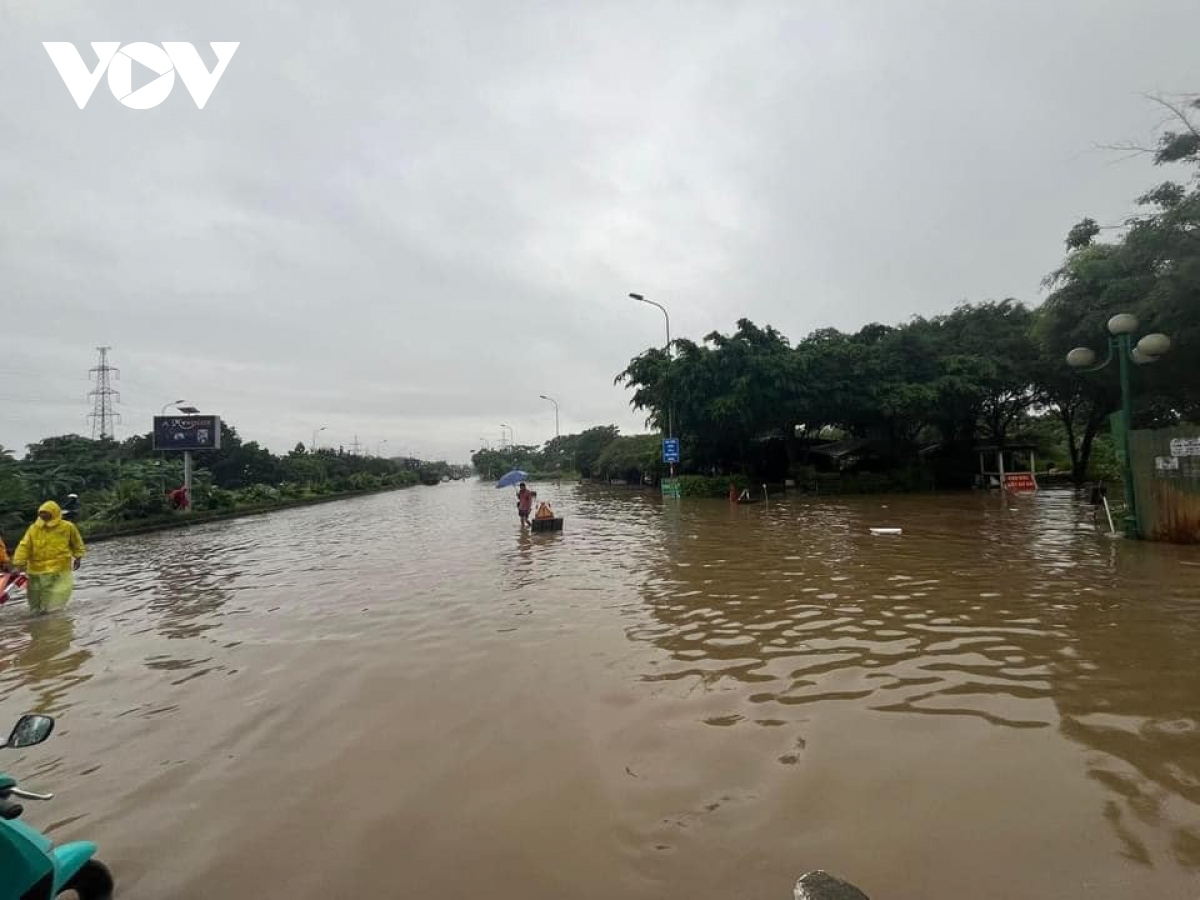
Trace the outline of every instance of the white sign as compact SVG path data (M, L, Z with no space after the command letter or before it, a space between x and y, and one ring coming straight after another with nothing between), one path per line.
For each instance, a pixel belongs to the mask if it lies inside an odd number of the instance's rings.
M1163 471L1180 471L1180 461L1178 457L1156 457L1155 461L1156 465L1156 470Z
M211 73L192 44L184 42L165 42L161 45L139 42L122 45L118 42L92 42L91 46L99 61L93 71L89 70L75 46L69 42L42 42L79 109L85 108L106 69L110 91L121 103L130 108L144 110L159 106L172 91L176 71L199 108L203 109L241 42L209 42L218 60ZM132 88L134 62L152 71L157 77L136 90Z
M1200 456L1200 437L1195 438L1175 438L1170 441L1170 449L1172 456L1176 457L1189 456Z

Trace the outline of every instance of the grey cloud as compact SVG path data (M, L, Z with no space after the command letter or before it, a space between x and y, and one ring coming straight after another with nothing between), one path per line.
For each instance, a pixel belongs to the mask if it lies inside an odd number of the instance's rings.
M1064 231L1083 214L1116 220L1157 176L1141 160L1119 165L1093 145L1147 134L1157 118L1139 91L1195 89L1194 42L1200 15L1194 3L892 3L360 3L5 3L0 9L0 48L16 76L0 84L0 293L7 333L20 335L5 361L0 444L17 447L44 434L81 429L95 344L113 344L131 430L177 395L224 414L245 435L284 450L324 423L339 440L381 440L459 459L506 421L529 443L552 435L553 414L539 393L560 397L564 430L607 421L637 432L643 423L611 379L636 352L663 339L660 314L625 299L635 289L670 305L674 334L697 338L744 315L798 337L813 329L942 312L961 300L1012 295L1037 302L1040 279L1059 259ZM85 111L75 108L40 44L41 40L192 40L212 65L209 39L243 42L206 108L199 112L181 86L156 110L125 110L100 86Z

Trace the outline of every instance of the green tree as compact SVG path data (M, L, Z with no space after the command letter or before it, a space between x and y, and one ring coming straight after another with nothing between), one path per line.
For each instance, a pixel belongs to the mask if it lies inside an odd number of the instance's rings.
M1038 312L1036 332L1042 352L1036 375L1042 401L1060 417L1068 437L1074 479L1079 483L1087 478L1092 449L1110 413L1119 407L1116 365L1092 374L1071 373L1062 362L1067 352L1078 345L1101 349L1108 318L1121 311L1137 314L1144 332L1159 331L1169 333L1177 349L1159 362L1135 370L1134 413L1135 428L1172 424L1182 419L1200 420L1200 368L1194 364L1195 348L1200 341L1200 187L1200 129L1195 122L1200 100L1188 97L1186 102L1159 101L1170 110L1175 125L1162 131L1152 154L1157 166L1181 166L1190 171L1190 184L1167 181L1137 199L1141 212L1132 217L1114 240L1097 243L1101 228L1089 218L1072 227L1067 238L1067 255L1063 265L1046 279L1053 291Z
M584 477L593 477L598 474L596 465L606 446L619 436L619 429L614 425L591 427L580 434L577 441L574 458L574 468Z
M1005 444L1013 427L1035 401L1034 370L1040 354L1033 333L1034 316L1028 308L1013 299L960 306L944 319L943 341L948 351L945 360L970 382L965 394L973 399L968 401L983 437L1000 445Z
M659 435L648 435L624 436L617 437L607 444L596 461L594 470L601 474L606 480L619 478L631 483L640 483L647 477L657 481L661 470L661 448Z

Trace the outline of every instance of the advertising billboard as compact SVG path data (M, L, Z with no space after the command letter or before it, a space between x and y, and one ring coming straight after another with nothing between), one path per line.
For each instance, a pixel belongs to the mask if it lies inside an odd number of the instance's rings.
M179 415L175 416L154 416L153 445L155 450L196 451L220 449L220 417L213 415Z

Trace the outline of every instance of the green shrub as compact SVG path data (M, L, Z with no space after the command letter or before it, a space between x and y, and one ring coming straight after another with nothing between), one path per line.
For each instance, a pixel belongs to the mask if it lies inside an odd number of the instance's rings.
M740 475L717 476L681 475L678 479L680 486L681 495L687 497L727 497L731 482L739 495L743 489L751 487L748 479Z
M263 484L253 484L232 492L237 505L256 505L264 503L278 502L281 498L280 490Z
M915 491L929 488L926 478L918 468L882 472L832 473L818 473L815 479L808 482L799 482L798 487L809 488L814 486L819 493L837 493L860 494Z
M216 511L224 511L233 509L238 501L234 492L210 485L206 485L193 489L193 506L195 510Z
M383 479L379 476L363 472L353 474L349 479L352 489L361 491L376 490L383 486Z
M88 517L103 522L115 523L153 517L168 512L168 503L165 495L148 487L144 481L122 480L109 489L97 492L91 497L92 514Z
M299 499L312 495L306 486L295 482L285 482L279 486L279 492L282 497L288 499Z

